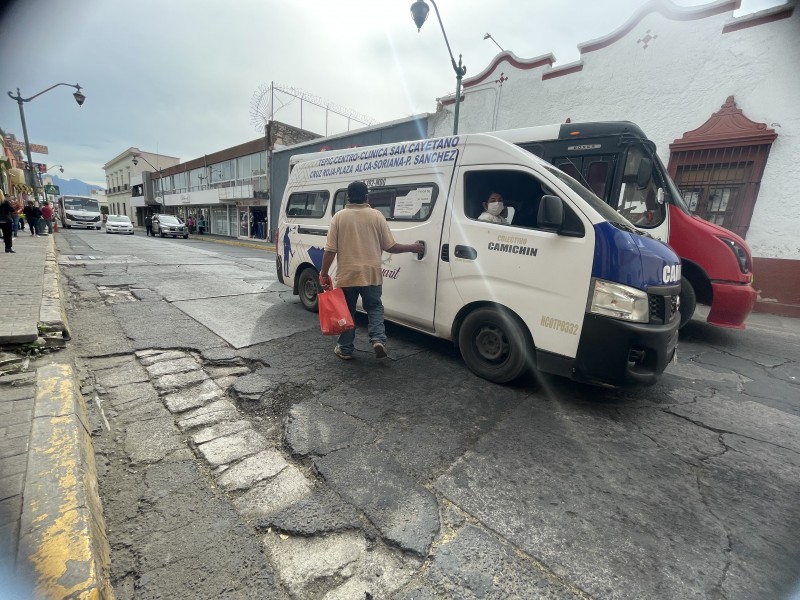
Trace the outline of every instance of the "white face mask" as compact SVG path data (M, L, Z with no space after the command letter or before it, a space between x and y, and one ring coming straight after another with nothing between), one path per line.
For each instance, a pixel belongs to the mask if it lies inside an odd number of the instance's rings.
M501 202L491 202L487 204L487 212L494 216L498 216L502 212L504 208L504 204Z

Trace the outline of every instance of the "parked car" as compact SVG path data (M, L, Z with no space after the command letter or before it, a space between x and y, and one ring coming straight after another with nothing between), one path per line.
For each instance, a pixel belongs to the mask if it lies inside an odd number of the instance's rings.
M108 215L105 225L107 234L118 233L123 233L133 235L134 231L132 223L129 217L124 215Z
M161 237L170 236L174 238L180 236L187 240L188 236L188 229L185 223L173 215L157 214L152 217L152 226L153 236L158 235Z

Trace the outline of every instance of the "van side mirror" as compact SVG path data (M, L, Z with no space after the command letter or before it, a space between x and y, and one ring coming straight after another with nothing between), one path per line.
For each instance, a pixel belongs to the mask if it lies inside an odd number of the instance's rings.
M550 195L543 195L539 205L537 220L539 227L548 230L558 231L562 228L564 220L564 208L563 201L558 196Z
M642 158L639 163L637 174L637 184L638 188L642 189L646 187L650 181L652 176L652 160L648 158Z

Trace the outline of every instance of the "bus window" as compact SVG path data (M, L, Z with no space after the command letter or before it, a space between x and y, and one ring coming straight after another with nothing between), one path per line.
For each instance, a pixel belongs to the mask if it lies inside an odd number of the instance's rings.
M662 223L666 215L666 205L657 201L658 182L654 176L652 167L653 163L642 146L632 145L628 150L626 155L616 210L636 226L644 229L655 227Z

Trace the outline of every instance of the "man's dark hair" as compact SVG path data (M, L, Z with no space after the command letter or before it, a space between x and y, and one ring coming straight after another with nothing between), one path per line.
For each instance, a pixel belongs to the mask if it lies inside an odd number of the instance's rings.
M365 203L367 198L368 188L365 183L358 181L354 181L347 187L347 193L348 201L352 203Z

